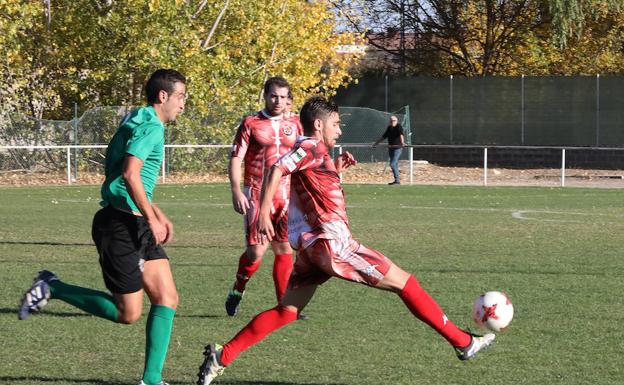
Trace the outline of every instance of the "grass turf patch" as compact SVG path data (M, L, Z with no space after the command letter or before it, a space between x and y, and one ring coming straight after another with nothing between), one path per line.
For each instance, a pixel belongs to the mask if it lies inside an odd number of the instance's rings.
M620 384L624 373L618 360L624 347L621 323L624 319L621 294L624 290L624 260L621 254L624 230L621 190L560 188L513 188L347 185L345 191L353 237L370 247L380 250L404 269L413 273L458 326L473 327L469 316L473 299L484 290L503 290L510 296L516 311L514 322L491 349L470 362L459 362L445 341L406 310L398 296L334 279L321 286L305 312L312 320L292 323L240 355L216 384L545 384ZM1 273L0 326L4 348L0 350L0 384L133 384L139 381L143 366L145 317L135 325L117 325L85 314L61 302L53 301L40 313L18 323L16 304L37 271L46 267L67 282L104 290L96 252L90 237L91 219L98 207L99 186L74 186L70 187L0 188L0 226L0 269ZM233 211L227 185L166 185L157 187L154 199L175 224L175 241L165 247L171 258L180 301L164 375L169 384L194 383L203 345L209 342L226 342L258 312L275 305L271 272L271 253L249 285L238 317L226 317L223 304L243 248L242 218Z

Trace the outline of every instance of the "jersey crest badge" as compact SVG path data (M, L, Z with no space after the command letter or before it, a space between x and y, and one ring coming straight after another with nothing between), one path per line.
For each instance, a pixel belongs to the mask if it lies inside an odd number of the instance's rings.
M282 130L285 135L290 136L293 132L293 126L289 124L286 124L282 126Z

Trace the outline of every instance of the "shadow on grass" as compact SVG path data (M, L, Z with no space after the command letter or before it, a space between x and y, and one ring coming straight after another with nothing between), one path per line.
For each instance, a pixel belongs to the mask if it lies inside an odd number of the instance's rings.
M38 313L31 316L38 317L44 316L65 317L82 317L91 316L90 314L79 312L81 313L75 312L77 313L71 312L50 312L46 311L45 313ZM17 306L14 308L0 308L0 314L14 314L17 316L18 311Z
M90 246L95 247L95 244L92 242L66 242L44 241L0 241L0 245L28 245L55 246ZM165 245L166 248L183 249L190 249L215 248L230 247L234 248L243 246L238 244L234 245L220 244L207 244L191 245L177 244L174 243Z
M93 317L98 318L95 316L87 313L79 312L62 312L50 311L46 310L41 313L34 314L31 316L38 317ZM220 314L183 314L177 313L175 318L196 318L200 319L207 318L226 318L227 316ZM18 311L17 306L14 308L0 308L0 314L15 314L17 318Z
M232 380L228 381L221 378L218 378L218 385L348 385L343 383L325 383L327 382L319 383L300 382L282 381L265 381L261 380L255 381L246 381ZM170 382L171 385L177 382Z
M129 381L114 381L101 379L77 378L59 378L35 376L0 376L0 383L13 384L38 382L43 383L68 382L78 384L107 385L128 385ZM305 383L285 381L230 381L224 381L220 379L219 384L222 385L345 385L347 384L335 383ZM179 381L168 381L168 384L173 385L178 385L187 384L187 382Z
M22 382L29 384L33 382L47 383L64 382L79 384L108 385L128 385L128 382L115 381L99 379L92 379L86 378L82 379L72 378L58 378L35 376L25 376L21 377L17 376L0 376L0 383L13 384L15 383L18 384Z
M34 245L57 246L94 246L94 243L74 243L62 242L40 241L1 241L0 244L9 245Z

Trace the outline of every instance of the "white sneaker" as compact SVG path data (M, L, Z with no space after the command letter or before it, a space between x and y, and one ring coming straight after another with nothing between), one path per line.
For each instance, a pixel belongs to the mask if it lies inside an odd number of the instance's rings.
M32 285L24 294L20 302L18 317L21 320L25 320L31 313L39 311L47 304L51 295L49 283L53 281L58 281L58 277L53 273L42 269L34 279Z
M222 345L210 344L205 347L203 355L205 356L204 360L199 369L197 385L209 385L215 378L223 373L225 366L220 363L221 354L222 352Z
M148 385L142 380L141 380L138 385ZM163 381L158 384L156 385L170 385Z
M460 360L468 360L475 357L476 353L488 347L494 343L495 338L495 334L490 333L480 336L471 333L471 343L467 347L463 348L455 348L457 356Z

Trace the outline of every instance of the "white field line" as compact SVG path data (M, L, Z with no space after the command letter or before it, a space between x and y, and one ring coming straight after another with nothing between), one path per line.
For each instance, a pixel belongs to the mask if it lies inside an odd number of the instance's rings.
M533 218L524 216L525 213L539 213L552 214L559 215L557 214L570 215L578 215L591 216L592 214L583 213L563 212L544 211L534 210L516 210L511 213L511 216L516 219L523 220L535 220L545 222L554 222L577 223L586 223L585 221L571 220L546 219L542 218ZM600 213L596 215L601 215Z
M553 215L571 215L592 217L597 216L617 218L621 218L624 216L615 214L591 213L581 212L561 211L539 210L502 209L496 208L476 208L446 207L412 206L400 205L400 208L405 209L439 210L464 211L489 212L494 212L511 213L512 218L520 220L534 220L546 222L556 222L579 223L586 223L586 221L574 220L566 220L542 218L536 218L524 215L529 213Z

